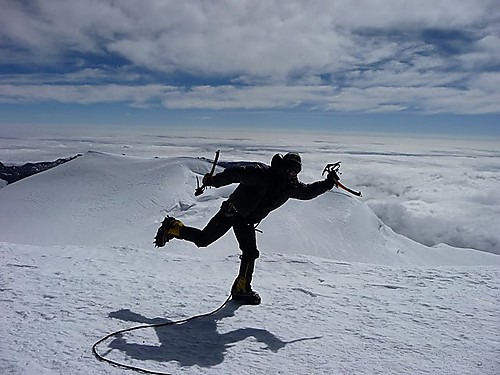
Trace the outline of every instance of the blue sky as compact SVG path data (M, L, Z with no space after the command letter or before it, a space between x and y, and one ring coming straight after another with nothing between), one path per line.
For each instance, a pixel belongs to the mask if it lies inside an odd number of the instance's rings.
M362 1L158 1L64 0L34 1L0 0L0 125L32 124L47 125L143 125L314 128L320 129L500 135L500 19L497 1L478 0L409 2L396 0Z

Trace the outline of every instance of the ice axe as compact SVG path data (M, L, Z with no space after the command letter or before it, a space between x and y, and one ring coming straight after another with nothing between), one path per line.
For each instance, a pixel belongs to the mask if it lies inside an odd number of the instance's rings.
M208 175L210 176L210 177L214 175L216 166L219 158L220 150L217 150L215 154L215 157L213 161L212 167ZM194 194L196 196L200 195L203 193L207 186L206 187L203 183L200 187L200 182L198 176L196 177L197 181L197 187Z
M327 164L322 173L323 176L326 173L335 173L335 174L337 178L335 182L336 186L343 189L348 192L354 195L361 197L362 195L361 191L356 191L349 188L342 184L340 181L339 175L342 173L339 171L341 162L340 161L335 163L329 164Z

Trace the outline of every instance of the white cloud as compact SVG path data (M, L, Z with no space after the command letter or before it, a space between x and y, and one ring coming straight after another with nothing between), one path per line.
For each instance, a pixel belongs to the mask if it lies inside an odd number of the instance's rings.
M476 87L468 90L450 87L410 87L402 86L386 87L380 86L365 88L337 88L327 85L298 85L236 86L232 85L218 86L196 86L188 89L158 84L135 85L111 84L102 85L78 84L25 84L21 85L7 84L0 85L0 103L21 103L51 101L66 103L93 104L107 102L126 102L134 106L157 106L161 103L167 109L260 109L304 107L311 110L325 110L343 112L395 112L407 109L429 113L449 113L476 114L500 112L500 93L493 90L492 83L484 77L473 82Z
M495 142L473 141L418 139L378 138L379 143L360 138L358 147L351 147L352 153L342 157L353 164L351 173L346 173L345 182L361 189L368 204L381 219L396 231L424 244L433 245L442 242L455 246L475 248L500 253L500 235L496 229L500 223L500 194L494 186L498 185L499 155ZM364 150L360 154L358 148Z
M471 88L477 89L493 95L498 92L498 88L500 87L500 72L496 73L483 73L475 75L473 79L471 79Z
M483 69L497 66L500 59L500 39L499 35L487 35L475 44L475 48L459 57L462 63L467 69L474 70L481 70Z
M324 97L330 94L333 89L329 86L263 86L249 87L221 86L217 87L203 86L181 92L177 91L167 94L164 101L164 105L169 108L204 108L221 109L242 108L249 109L285 107L294 107L304 103L313 103L324 100Z
M40 101L55 101L63 103L72 103L87 104L109 102L118 102L123 101L132 103L136 105L146 104L159 98L173 88L168 86L152 84L148 85L131 87L113 84L99 86L93 85L54 85L43 84L39 85L0 85L0 102L9 103L18 103Z

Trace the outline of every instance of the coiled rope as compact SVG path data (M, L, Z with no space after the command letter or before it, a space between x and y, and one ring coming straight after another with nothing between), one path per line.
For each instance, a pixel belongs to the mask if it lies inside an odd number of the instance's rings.
M172 375L169 373L156 371L142 368L118 362L111 359L105 357L97 352L97 346L101 343L113 336L126 332L147 328L153 328L177 324L185 323L199 318L208 316L213 315L220 311L228 303L231 298L230 294L225 301L216 309L210 312L193 316L185 319L163 323L153 324L148 324L140 325L129 328L124 329L113 332L103 337L93 344L92 349L93 354L98 360L102 361L107 362L115 366L140 372L149 374L166 375Z

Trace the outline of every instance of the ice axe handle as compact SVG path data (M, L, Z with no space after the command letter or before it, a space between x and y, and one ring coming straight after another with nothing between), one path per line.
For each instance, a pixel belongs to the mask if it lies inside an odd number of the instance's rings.
M213 176L214 175L216 166L219 158L220 152L220 150L217 150L215 154L215 156L214 160L212 164L212 167L209 173L209 176ZM197 177L197 187L195 190L195 191L194 195L197 196L201 195L203 193L207 186L203 184L200 187L200 184L198 176Z
M349 188L344 185L339 181L337 181L337 186L349 192L350 193L359 197L362 197L362 195L361 191L355 191Z

